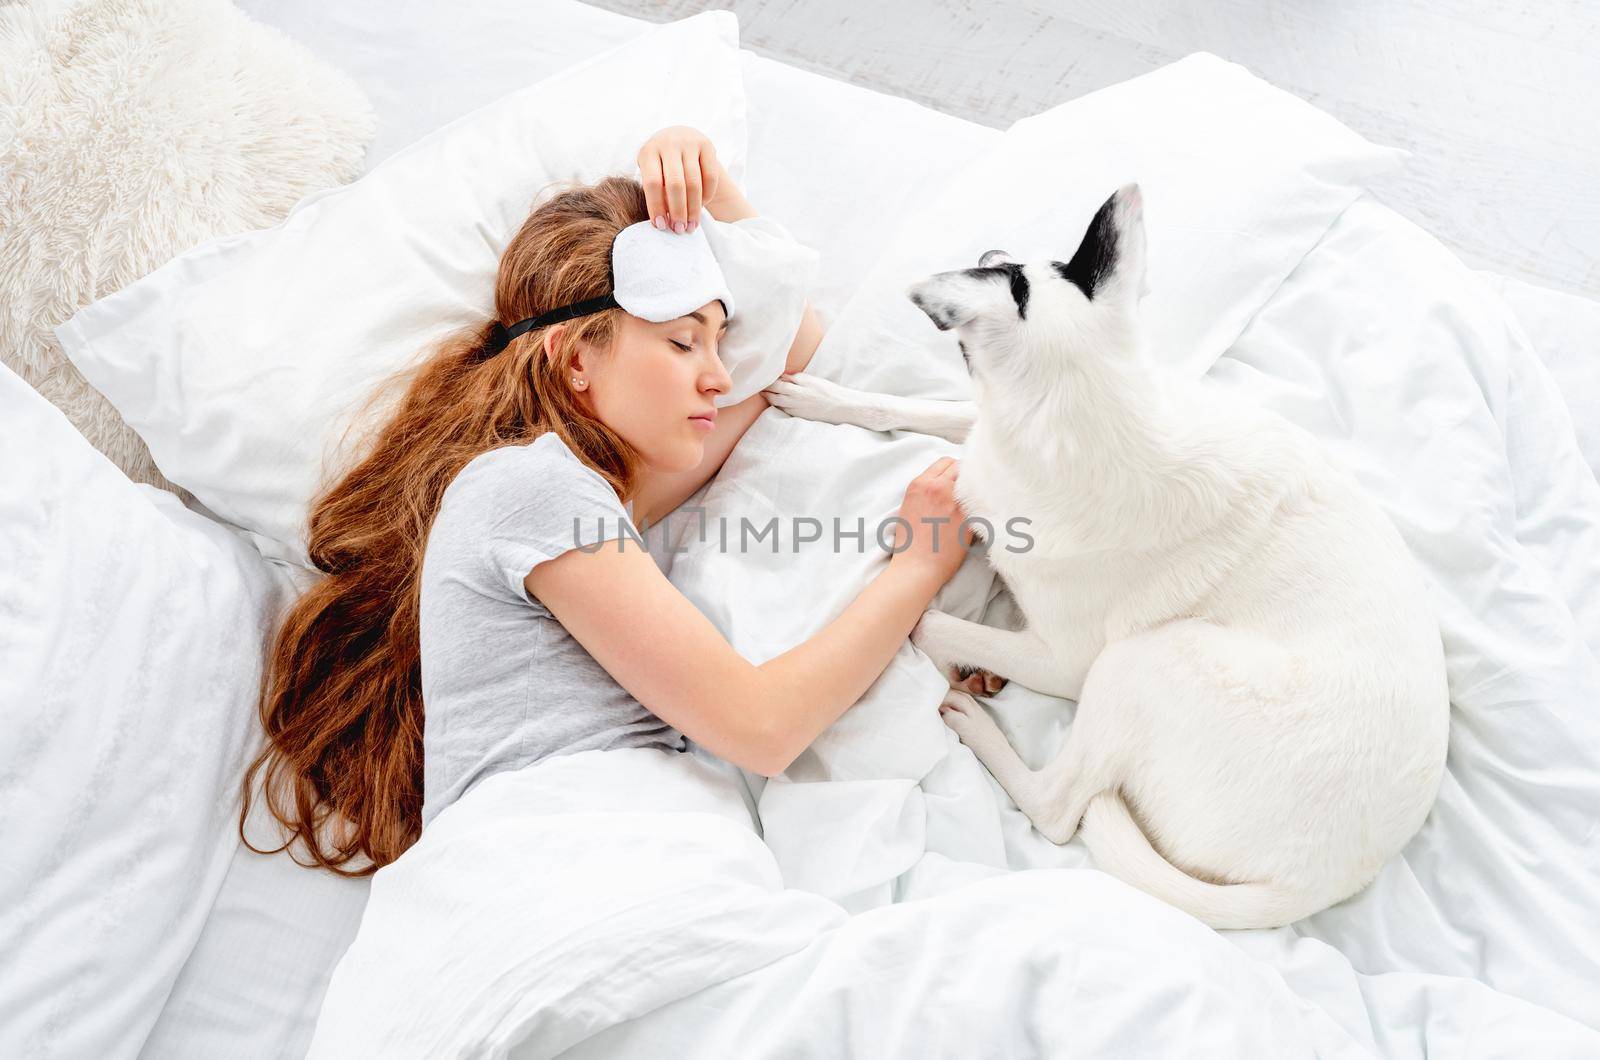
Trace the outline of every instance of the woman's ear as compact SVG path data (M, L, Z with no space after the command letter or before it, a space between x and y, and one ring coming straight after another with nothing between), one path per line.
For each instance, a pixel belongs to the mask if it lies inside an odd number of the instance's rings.
M590 355L593 347L579 339L574 345L574 351L568 368L569 374L585 375L592 366ZM551 327L546 333L543 340L544 356L553 364L556 359L556 347L568 325L564 323Z
M580 338L574 341L572 354L565 373L568 382L575 390L582 391L587 389L594 383L593 372L601 361L598 348ZM544 355L553 366L556 360L556 348L560 334L564 333L567 324L558 324L549 329L543 340Z
M556 357L555 348L557 338L566 328L566 324L558 324L546 331L542 340L544 358L553 363Z

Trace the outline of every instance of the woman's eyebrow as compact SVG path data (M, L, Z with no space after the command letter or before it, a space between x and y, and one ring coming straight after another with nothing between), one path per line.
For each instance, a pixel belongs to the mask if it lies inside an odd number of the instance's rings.
M704 316L699 310L686 314L702 324L709 323ZM727 329L729 325L729 320L725 318L719 329L719 334Z

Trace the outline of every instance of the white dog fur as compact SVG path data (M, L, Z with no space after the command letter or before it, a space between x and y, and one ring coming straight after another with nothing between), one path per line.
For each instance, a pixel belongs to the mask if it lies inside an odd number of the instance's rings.
M1331 463L1309 433L1201 383L1160 378L1146 365L1136 325L1146 250L1138 185L1127 185L1101 207L1072 261L1019 264L992 250L973 269L938 273L907 292L941 330L955 330L974 381L976 403L920 401L854 391L802 373L768 391L769 400L796 415L884 430L904 428L966 441L956 491L966 512L995 526L1026 516L1033 546L990 545L986 553L1027 619L1024 631L998 630L929 610L912 638L959 687L994 691L992 674L1079 704L1060 754L1041 771L1028 770L987 712L967 692L952 689L940 713L1045 836L1063 844L1080 828L1099 867L1218 928L1277 927L1358 893L1421 827L1439 788L1445 763L1449 708L1440 634L1427 587L1393 526L1348 473Z

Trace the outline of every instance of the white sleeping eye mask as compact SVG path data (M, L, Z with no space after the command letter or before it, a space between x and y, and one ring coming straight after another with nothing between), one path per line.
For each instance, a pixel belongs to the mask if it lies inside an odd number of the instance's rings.
M614 239L612 250L613 296L618 306L637 318L658 323L680 318L713 300L721 300L728 320L735 316L735 298L702 227L682 234L656 228L647 220L624 227Z

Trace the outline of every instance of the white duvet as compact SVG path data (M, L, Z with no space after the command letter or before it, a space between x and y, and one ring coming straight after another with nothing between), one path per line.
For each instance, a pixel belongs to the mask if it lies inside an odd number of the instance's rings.
M1365 893L1287 929L1219 934L1096 871L1079 842L1058 848L1040 836L936 714L944 682L909 643L868 693L780 779L740 776L709 757L634 750L569 756L486 781L443 814L412 851L377 876L359 935L333 976L311 1056L866 1055L1600 1056L1600 591L1600 487L1577 449L1568 412L1513 316L1481 280L1423 232L1367 198L1345 211L1208 372L1213 385L1241 389L1320 436L1384 505L1426 572L1440 613L1454 707L1447 781L1423 830ZM749 658L761 662L826 625L885 560L879 552L829 549L830 518L892 515L908 479L952 446L936 439L796 421L773 409L757 420L720 476L697 497L713 529L701 543L693 520L663 528L680 549L671 576ZM1072 707L1012 684L991 701L994 712L1031 765L1052 757ZM1014 622L1007 595L976 558L945 588L935 606L996 623ZM780 517L779 554L718 549L717 518L761 524ZM793 516L819 518L825 540L791 552Z

